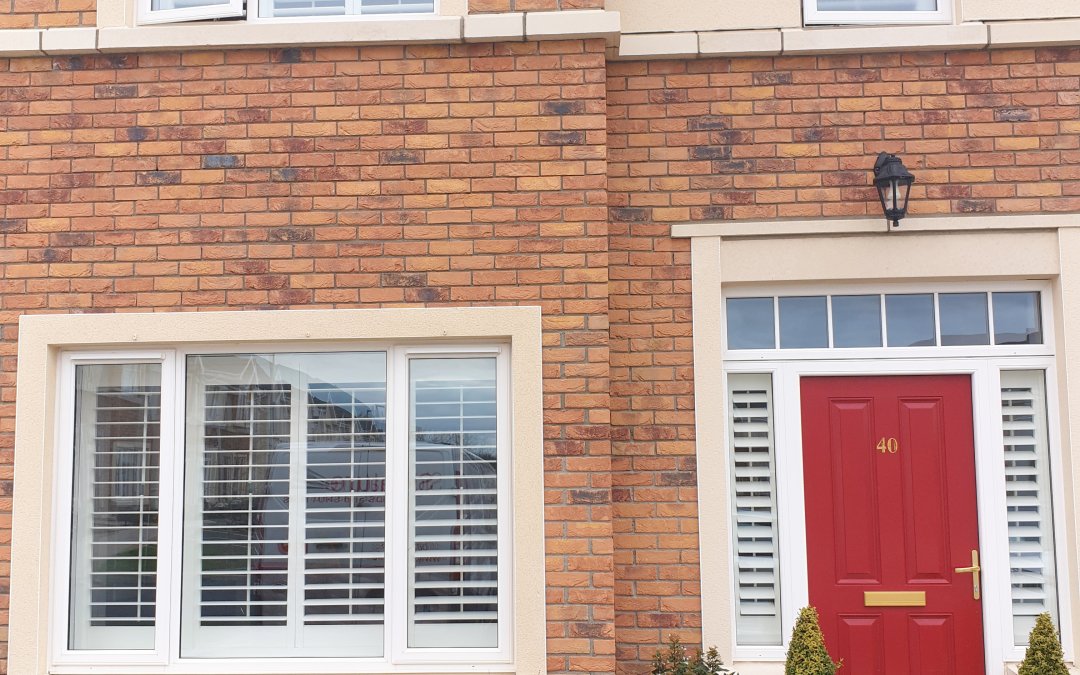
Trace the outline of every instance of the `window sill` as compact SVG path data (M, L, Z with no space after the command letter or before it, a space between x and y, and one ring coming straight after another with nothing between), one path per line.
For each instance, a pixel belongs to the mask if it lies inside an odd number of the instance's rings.
M508 675L516 672L515 666L503 664L466 665L458 664L440 667L429 664L419 665L396 665L389 668L385 662L367 663L332 661L326 663L307 661L299 664L295 659L281 659L261 661L248 659L236 659L231 661L213 660L204 662L180 663L172 666L154 665L96 665L92 666L52 665L49 670L49 675L84 675L107 672L111 675L308 675L316 673L320 675L347 675L384 674L407 675Z
M425 16L326 21L272 20L253 22L198 22L125 27L0 30L0 57L8 57L116 52L257 48L481 42L604 38L611 44L617 44L620 28L619 13L600 10L569 11L457 16Z

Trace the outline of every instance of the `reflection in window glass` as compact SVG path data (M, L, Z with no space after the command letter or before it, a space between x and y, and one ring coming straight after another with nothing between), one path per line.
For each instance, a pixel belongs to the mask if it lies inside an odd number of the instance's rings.
M1001 345L1014 344L1043 344L1039 292L998 292L992 294L994 321L995 344Z
M888 347L932 346L936 344L934 309L934 299L932 294L900 294L885 296Z
M727 300L728 349L775 349L773 297L767 298L733 298Z
M941 345L946 346L973 345L989 345L989 330L987 304L987 297L985 293L939 294L939 313L941 325Z
M833 330L833 347L842 348L873 347L882 347L880 295L865 295L863 296L832 296Z
M813 296L811 297L779 297L780 333L780 348L828 348L828 323L826 296Z

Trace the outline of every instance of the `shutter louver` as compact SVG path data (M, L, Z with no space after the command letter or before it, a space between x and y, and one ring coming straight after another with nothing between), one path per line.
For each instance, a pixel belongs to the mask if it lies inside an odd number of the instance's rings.
M1002 415L1006 489L1013 624L1015 645L1026 644L1028 635L1038 614L1047 611L1057 620L1056 582L1051 492L1044 377L1042 371L1001 371Z
M780 600L777 528L777 514L771 377L767 375L731 374L729 378L730 426L729 437L736 576L737 612L736 630L738 645L781 645Z
M415 359L411 362L412 454L413 537L410 563L412 620L410 647L497 647L498 597L498 534L497 413L494 359L435 359ZM468 377L440 379L457 367L467 371Z
M386 382L335 385L311 384L307 394L307 455L304 608L304 622L308 625L336 625L379 624L383 623L385 539L386 469Z
M210 385L206 386L203 473L200 619L203 626L282 626L286 624L288 575L291 391L289 385L267 384L263 385Z
M160 365L94 365L77 367L79 381L76 462L82 476L76 479L73 599L71 647L76 649L152 648L156 609L159 497L160 437ZM130 628L145 629L135 633Z

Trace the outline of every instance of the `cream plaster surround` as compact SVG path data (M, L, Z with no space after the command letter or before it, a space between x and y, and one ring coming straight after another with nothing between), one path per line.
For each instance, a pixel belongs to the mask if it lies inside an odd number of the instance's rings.
M513 460L513 637L514 667L438 667L442 675L457 672L514 672L523 675L543 675L546 671L545 616L541 609L545 603L542 481L535 478L543 473L541 315L539 307L472 307L468 308L363 309L84 315L37 315L21 317L17 376L15 485L13 514L8 672L20 675L44 675L49 672L50 589L54 453L57 422L57 381L59 354L67 349L101 351L220 345L265 345L270 338L275 346L301 348L307 343L361 345L363 341L419 343L491 341L510 343L510 359ZM136 668L115 668L124 673L163 672L155 667ZM413 674L437 669L420 665L406 669ZM362 666L358 666L333 672L362 672ZM197 667L186 672L212 673ZM395 672L384 665L380 672Z
M696 410L725 411L723 377L700 377L700 373L724 373L720 314L725 286L833 282L878 285L891 282L917 283L1040 280L1051 281L1060 408L1061 448L1065 503L1057 505L1064 520L1066 560L1060 561L1065 569L1076 570L1080 508L1080 463L1074 455L1080 444L1080 398L1080 216L1047 216L1044 229L1024 229L1015 219L996 223L997 217L980 217L981 225L963 217L936 218L932 229L886 232L883 227L868 232L856 221L809 221L776 233L731 222L711 227L697 223L677 227L675 236L692 237L693 330ZM782 675L782 661L734 660L733 593L731 585L729 498L726 453L726 415L720 414L697 415L698 480L699 498L704 643L718 646L724 659L743 675ZM1075 612L1080 605L1077 575L1070 573L1064 593ZM1080 621L1071 621L1071 644L1080 645ZM987 672L997 675L1007 672L1006 664L989 664ZM738 236L718 237L723 229Z
M1075 0L1026 0L1020 3L1013 0L961 0L961 16L963 21L1005 21L1031 19L1044 19L1080 17L1080 3Z

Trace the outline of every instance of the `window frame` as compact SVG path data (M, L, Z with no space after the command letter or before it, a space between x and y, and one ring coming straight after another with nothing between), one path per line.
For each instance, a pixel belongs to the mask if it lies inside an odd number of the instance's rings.
M348 668L351 673L362 663L384 669L401 664L509 664L511 655L513 529L509 471L498 472L499 564L499 648L408 648L409 589L407 545L409 541L408 453L409 401L408 367L413 359L427 357L449 358L492 357L496 359L497 395L497 446L513 463L510 444L510 389L507 346L493 343L424 345L360 342L352 344L256 345L215 345L159 350L128 350L108 353L68 351L61 353L61 393L56 471L57 501L54 505L55 559L53 589L70 589L71 498L74 472L70 470L75 438L74 400L75 366L110 363L162 363L161 489L158 544L159 571L155 650L69 650L69 592L56 593L51 634L58 637L54 664L75 666L152 665L171 671L186 672L190 661L217 673L263 672L284 658L296 669L322 672L326 666ZM183 567L198 557L184 541L185 517L192 497L183 491L188 464L185 430L189 421L186 396L188 356L234 354L322 353L345 351L386 353L388 398L396 412L387 417L387 447L399 450L387 453L387 496L383 657L364 657L194 657L182 657L181 632L198 603L183 591ZM165 480L165 466L170 466L172 481Z
M938 0L939 8L934 11L826 11L817 9L818 0L803 0L804 26L843 25L919 25L950 24L953 19L953 0Z
M136 0L136 20L138 25L145 25L205 20L212 19L241 17L245 15L244 0L227 0L221 4L203 7L195 7L176 9L152 9L152 0Z
M512 559L506 563L512 588L510 607L505 608L508 661L455 663L439 654L415 655L417 660L388 666L386 659L377 662L324 658L305 663L295 657L256 663L242 657L211 665L199 659L165 667L149 653L134 654L125 662L111 661L107 669L112 675L223 674L377 673L448 674L487 673L546 674L545 614L535 609L545 605L544 503L543 474L542 314L539 306L280 310L183 313L56 314L27 315L20 318L15 435L17 448L13 502L10 614L8 663L11 671L29 675L84 675L105 670L100 664L55 663L55 653L67 644L53 629L59 615L67 622L67 590L54 585L56 567L69 565L55 550L57 503L64 503L54 478L62 461L57 455L64 411L60 378L65 351L91 358L126 358L135 350L140 363L149 353L183 349L206 354L210 345L227 345L226 352L258 352L271 335L281 351L308 351L321 343L340 351L391 343L421 350L427 347L497 345L506 351L510 417L506 430L513 447L508 473L512 502Z

